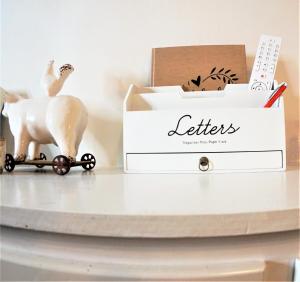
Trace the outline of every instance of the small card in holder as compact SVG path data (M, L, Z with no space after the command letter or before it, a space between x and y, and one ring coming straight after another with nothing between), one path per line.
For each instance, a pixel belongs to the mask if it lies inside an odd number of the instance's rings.
M152 51L152 86L164 86L181 85L185 91L223 90L227 84L239 84L248 82L247 73L245 47L244 45L204 45L200 46L189 46L177 47L155 48Z

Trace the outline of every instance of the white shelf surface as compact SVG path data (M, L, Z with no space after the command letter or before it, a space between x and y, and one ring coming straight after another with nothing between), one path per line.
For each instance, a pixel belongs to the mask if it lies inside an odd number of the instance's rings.
M63 177L55 174L49 169L37 171L33 168L27 168L17 167L13 173L0 175L1 181L1 225L51 232L93 236L170 238L185 237L204 237L227 236L255 234L293 230L299 229L299 171L295 168L291 168L284 172L212 174L126 174L119 170L99 170L84 172L80 169L72 169L69 174Z

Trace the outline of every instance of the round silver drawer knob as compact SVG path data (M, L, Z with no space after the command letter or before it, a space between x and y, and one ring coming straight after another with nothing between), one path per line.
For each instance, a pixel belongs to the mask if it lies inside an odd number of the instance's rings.
M206 157L201 157L199 163L199 169L202 171L207 171L209 168L209 159Z

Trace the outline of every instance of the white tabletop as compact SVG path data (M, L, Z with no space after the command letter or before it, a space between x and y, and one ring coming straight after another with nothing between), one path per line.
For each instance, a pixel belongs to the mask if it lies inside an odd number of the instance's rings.
M3 225L55 232L99 236L150 237L199 237L240 235L292 230L299 228L298 220L299 208L299 175L297 169L290 169L285 172L251 173L217 174L125 174L120 170L97 170L89 172L83 172L79 169L72 169L68 175L62 177L55 174L49 169L36 172L32 169L17 167L13 173L5 173L1 175L1 202L2 216L1 221Z

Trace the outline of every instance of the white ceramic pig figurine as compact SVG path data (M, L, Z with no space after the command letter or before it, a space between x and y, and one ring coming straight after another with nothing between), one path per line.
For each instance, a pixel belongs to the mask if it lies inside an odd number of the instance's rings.
M53 95L48 95L26 99L18 95L10 94L5 94L5 104L3 114L9 118L9 122L10 128L14 137L15 145L15 151L14 156L17 161L21 161L25 160L28 147L30 143L29 159L38 159L40 151L40 144L56 144L59 148L62 155L69 157L71 161L75 160L81 139L87 124L87 110L81 101L77 97L63 95L59 96L55 96L58 91ZM60 81L55 79L49 84L49 89L53 88L53 81L57 84ZM61 67L61 77L65 75L66 68ZM68 74L74 70L67 65ZM63 87L61 84L59 90ZM52 67L53 63L50 66Z

